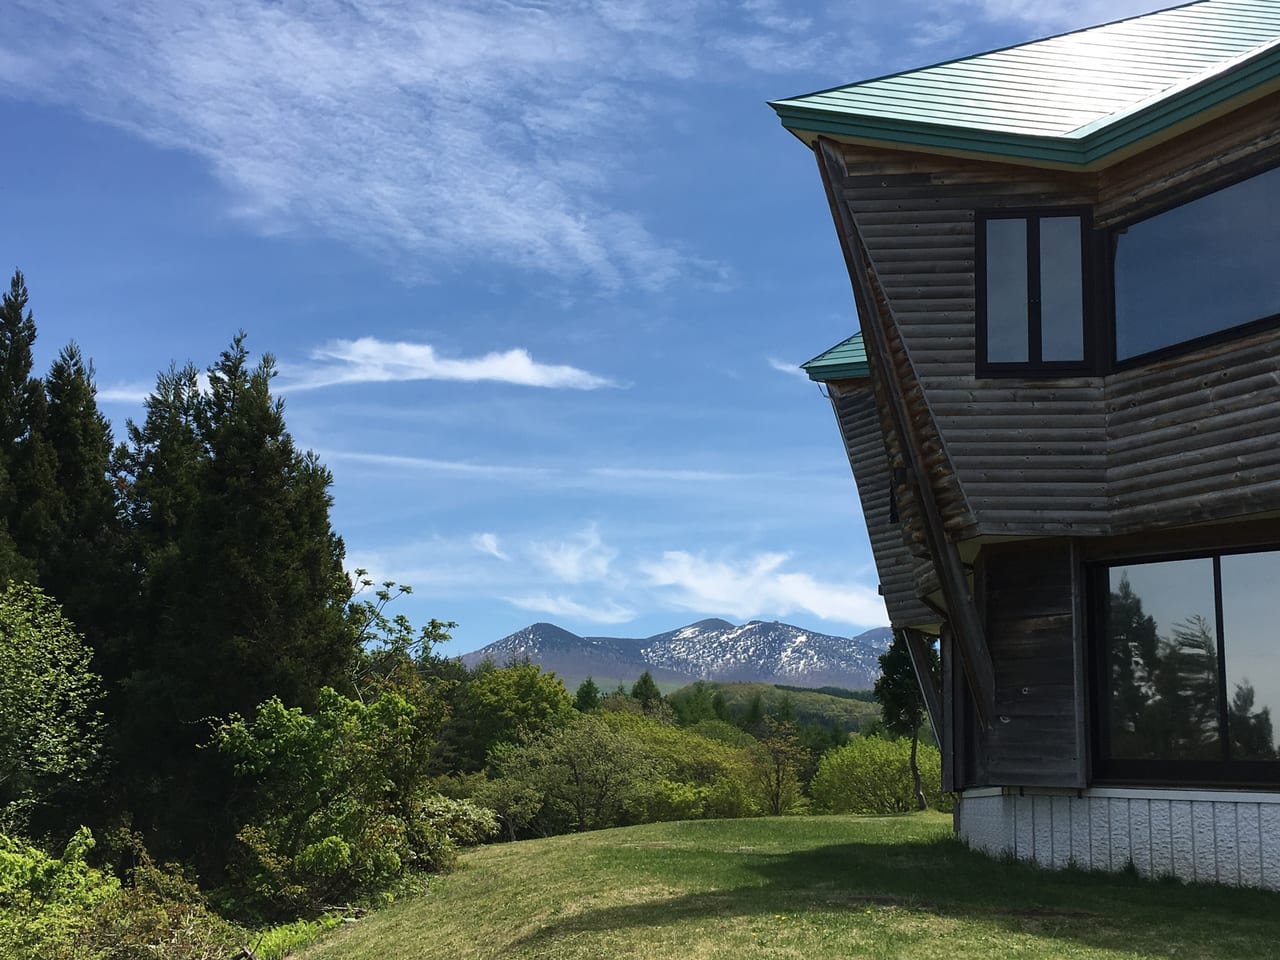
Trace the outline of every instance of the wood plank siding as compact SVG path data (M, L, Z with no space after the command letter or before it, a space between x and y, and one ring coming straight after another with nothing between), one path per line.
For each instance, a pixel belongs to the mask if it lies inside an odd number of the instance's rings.
M986 632L996 676L995 714L985 744L987 778L990 783L1056 786L1085 786L1085 746L1077 716L1077 702L1080 697L1073 589L1074 564L1069 540L1061 539L990 547L982 553Z
M953 543L979 537L1110 536L1163 525L1227 519L1280 508L1280 370L1280 332L1273 330L1102 376L980 378L975 376L975 210L1090 206L1100 227L1123 225L1246 175L1280 164L1280 102L1269 97L1100 172L1061 171L841 143L838 147L845 174L834 190L844 221L855 228L875 293L873 309L886 326L892 359L928 460L928 481ZM909 492L903 489L904 522L913 554L928 556ZM902 465L888 429L892 467Z
M975 210L1055 205L1080 206L1094 202L1097 178L1090 174L1060 174L1028 168L843 145L847 177L840 194L858 228L920 386L920 402L929 412L961 491L961 498L940 499L953 535L1104 532L1107 524L1106 465L1106 418L1101 377L1042 380L975 379L974 372L975 330Z
M880 590L892 622L900 626L926 627L938 623L939 615L917 598L913 558L904 537L901 523L891 519L891 484L892 470L874 400L869 390L849 381L830 384L830 397L853 470L862 511L866 524L880 580Z

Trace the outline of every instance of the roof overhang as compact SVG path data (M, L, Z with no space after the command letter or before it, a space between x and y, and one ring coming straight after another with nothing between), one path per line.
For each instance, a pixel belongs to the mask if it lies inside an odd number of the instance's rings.
M869 378L870 369L861 333L859 332L805 363L800 366L812 381L824 383L840 380L855 380Z
M1086 172L1101 169L1232 111L1280 91L1280 38L1197 80L1148 99L1059 135L1031 135L977 125L933 123L821 105L818 94L769 102L784 127L811 147L819 136L872 146Z

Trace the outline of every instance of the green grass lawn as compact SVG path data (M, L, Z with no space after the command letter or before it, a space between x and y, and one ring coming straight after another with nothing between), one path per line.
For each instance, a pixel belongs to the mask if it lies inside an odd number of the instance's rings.
M434 884L427 896L395 906L336 932L300 955L308 960L472 960L480 958L680 958L684 960L754 957L836 960L840 958L1201 958L1221 960L1280 957L1280 895L1068 871L1052 872L974 855L950 837L950 816L925 814L899 817L809 817L658 824L481 848L466 854L456 872Z

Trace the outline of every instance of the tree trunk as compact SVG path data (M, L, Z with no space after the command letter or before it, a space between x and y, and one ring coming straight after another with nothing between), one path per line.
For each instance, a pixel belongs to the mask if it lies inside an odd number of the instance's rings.
M911 741L910 764L918 810L928 809L928 804L923 789L917 759L918 731L913 731Z

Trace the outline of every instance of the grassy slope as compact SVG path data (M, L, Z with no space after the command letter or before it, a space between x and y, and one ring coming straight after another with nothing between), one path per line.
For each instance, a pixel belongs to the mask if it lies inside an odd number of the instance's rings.
M760 957L831 960L849 957L915 958L1187 958L1242 960L1280 955L1280 895L1141 881L1135 877L1042 871L972 855L951 838L949 817L927 814L892 818L815 817L660 824L481 848L466 855L460 868L420 900L400 904L335 934L301 955L308 960L414 960L661 958L698 959Z

